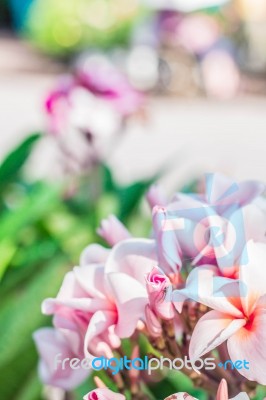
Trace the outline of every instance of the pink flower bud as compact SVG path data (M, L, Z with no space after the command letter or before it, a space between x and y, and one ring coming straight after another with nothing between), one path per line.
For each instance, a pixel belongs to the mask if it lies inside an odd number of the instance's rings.
M171 294L172 288L171 283L169 279L163 272L159 267L154 267L146 279L146 285L149 298L150 305L152 310L154 311L156 315L163 319L172 319L174 316L174 309L171 300Z
M168 202L166 197L162 189L159 185L152 185L146 195L146 198L148 202L151 209L157 205L163 206L167 205Z
M97 233L111 246L113 246L119 242L123 240L131 238L131 235L126 228L114 215L110 215L107 219L102 220L100 228L98 228Z
M151 309L149 305L146 305L145 309L145 313L146 319L147 328L151 336L155 338L158 337L160 337L162 333L162 328L160 323L158 319L154 313Z

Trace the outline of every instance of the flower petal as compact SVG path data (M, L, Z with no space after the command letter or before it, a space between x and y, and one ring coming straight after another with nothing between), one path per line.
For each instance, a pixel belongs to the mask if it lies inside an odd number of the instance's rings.
M122 338L131 336L136 328L139 319L144 319L145 313L145 307L148 302L148 295L145 286L141 285L137 280L126 274L122 273L110 273L107 278L114 296L114 300L117 306L118 318L115 331L118 336Z
M247 325L230 337L227 344L230 357L234 364L238 360L245 360L250 363L249 365L249 369L243 368L237 371L242 375L249 380L258 382L263 385L266 385L266 376L265 372L266 368L266 313L265 309L260 308L256 313L253 321L250 326Z
M243 308L248 316L251 313L260 297L266 294L266 287L265 283L266 279L266 244L260 243L255 243L252 241L247 242L247 249L248 263L241 263L240 268L239 278L243 283L243 289L241 295L241 299Z
M39 371L40 377L43 383L62 388L66 390L70 390L76 387L87 378L90 372L82 368L74 369L71 368L68 361L63 367L62 361L67 358L69 362L73 358L78 357L73 353L72 353L65 338L61 333L61 332L53 328L41 328L33 334L33 337L40 355L41 357L39 364ZM58 364L56 359L56 358L58 358Z
M215 310L223 312L233 316L241 318L243 315L240 309L239 290L239 281L218 276L218 271L217 267L209 265L205 266L197 267L192 270L187 279L186 286L184 289L174 290L172 296L173 302L178 310L182 309L182 304L185 298L199 302Z
M215 348L225 341L242 327L246 324L246 320L242 319L233 319L230 315L222 313L218 311L210 311L201 318L198 322L193 332L191 339L189 350L189 356L192 362L194 361Z
M90 358L92 355L92 348L94 355L98 355L97 352L97 345L100 341L100 335L108 329L108 328L116 323L116 313L108 311L103 311L99 310L94 314L90 320L84 341L84 352L85 356Z
M153 184L149 189L146 195L146 198L148 202L151 209L157 205L164 206L168 205L167 204L167 199L165 194L162 188L157 184Z
M113 272L120 272L125 273L141 282L145 287L145 275L151 271L153 266L157 264L157 260L155 247L155 243L153 240L143 239L129 239L121 242L115 246L112 250L108 259L106 263L105 270L106 274Z
M85 248L81 254L80 261L80 266L92 264L97 263L104 264L106 261L110 252L110 249L108 249L98 244L91 244Z
M100 228L98 228L97 233L111 246L113 246L121 241L126 239L131 238L131 235L124 225L113 215L111 215L107 218L102 220Z
M223 212L227 210L224 206L230 208L232 204L236 204L240 206L243 206L253 201L257 197L264 191L265 187L262 183L255 181L245 181L238 184L231 179L222 174L215 173L217 174L208 174L206 180L206 198L207 202L216 206L223 206L223 211Z

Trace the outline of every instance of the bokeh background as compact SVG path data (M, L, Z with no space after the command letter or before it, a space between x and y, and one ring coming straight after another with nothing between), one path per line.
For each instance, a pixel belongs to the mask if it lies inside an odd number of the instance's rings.
M191 185L206 172L220 171L239 179L266 179L266 4L264 0L130 0L0 0L0 165L0 255L1 298L0 321L0 398L21 400L56 399L64 398L65 393L49 391L44 393L36 372L37 357L31 338L33 330L48 322L40 315L40 303L44 297L55 294L64 273L72 265L78 262L78 254L87 243L98 239L94 232L101 219L110 212L118 214L136 234L148 234L150 227L149 213L141 197L152 181L159 180L168 193ZM106 147L97 169L72 170L66 163L66 156L49 130L49 117L45 102L64 75L72 76L95 56L110 63L144 99L141 108L123 124L122 134ZM79 146L75 141L71 143L79 158ZM75 394L79 399L83 390Z

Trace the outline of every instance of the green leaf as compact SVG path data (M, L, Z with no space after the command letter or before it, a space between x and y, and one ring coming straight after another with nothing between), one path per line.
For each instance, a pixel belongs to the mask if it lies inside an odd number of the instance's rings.
M5 239L1 242L0 243L0 253L1 257L0 258L0 281L11 260L15 254L17 249L15 245L11 240Z
M37 353L32 342L30 336L29 338L25 338L24 345L17 354L0 368L0 372L1 380L2 384L0 390L0 399L15 399L17 393L20 392L23 386L27 381L29 375L31 371L36 369ZM31 400L28 397L27 400Z
M17 288L23 285L27 284L27 282L31 280L34 274L39 272L40 266L45 262L47 263L50 259L58 257L58 248L55 243L51 240L41 240L38 242L33 244L26 247L19 248L16 253L12 260L11 267L4 276L1 282L0 287L0 298L9 297L12 291L17 291Z
M252 399L255 400L263 400L265 398L266 394L266 386L258 385L256 389L256 394L254 398Z
M67 270L65 258L61 257L54 260L48 265L39 270L37 275L34 276L31 282L27 285L26 290L17 291L1 308L0 315L0 324L1 328L0 335L0 369L8 363L24 348L24 344L36 329L42 325L46 319L41 313L41 304L44 298L54 296L58 289Z
M117 186L114 180L112 173L110 169L107 165L102 164L100 167L101 171L102 178L102 182L103 192L105 193L112 192L116 191L117 187Z
M43 183L36 184L31 192L25 199L21 205L17 208L13 210L6 210L2 215L0 219L0 224L1 228L0 233L0 241L5 240L8 238L17 238L18 233L22 228L43 218L55 207L58 199L58 189Z
M148 189L151 184L157 179L154 178L149 180L136 182L130 185L125 187L121 187L117 192L120 204L120 209L119 218L123 220L126 218L135 210L143 196Z
M198 191L199 179L197 179L195 178L182 187L179 191L186 194L195 193L199 192Z
M27 138L22 142L10 153L6 157L0 166L0 190L4 190L3 189L7 183L8 184L17 177L20 170L27 160L31 152L33 147L38 140L42 136L38 133L32 135Z
M18 394L15 398L15 400L38 400L41 398L41 394L43 390L43 387L40 381L36 370L34 370L28 377Z

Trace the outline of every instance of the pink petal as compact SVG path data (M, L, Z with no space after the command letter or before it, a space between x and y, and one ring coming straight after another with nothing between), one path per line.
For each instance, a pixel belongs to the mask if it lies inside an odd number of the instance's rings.
M146 198L148 202L151 209L157 205L164 206L168 205L167 204L167 199L165 195L165 194L160 186L156 184L157 185L152 185L146 195Z
M171 297L172 287L169 279L163 272L160 268L154 267L152 271L148 275L146 279L147 283L146 285L149 298L149 302L151 307L158 316L165 319L172 319L174 316L174 309L171 301Z
M176 229L179 229L179 226L173 225L174 221L170 218L167 217L167 208L155 206L153 210L153 224L154 232L157 244L159 266L163 269L165 273L171 273L180 270L182 264L181 257L181 250L180 245L178 241L176 233ZM182 220L181 222L180 229L182 229L183 225Z
M238 184L229 178L224 175L217 173L207 178L206 183L209 196L207 199L208 203L215 205L226 205L230 208L234 204L241 206L249 203L257 197L263 192L265 188L263 184L259 182L255 181L245 181Z
M89 313L93 313L100 309L109 310L111 311L115 309L112 304L108 300L102 299L80 298L74 298L70 299L47 299L43 302L42 309L43 313L48 315L53 314L60 311L60 307L66 307L73 310L78 310Z
M105 299L106 297L106 292L104 284L104 280L103 278L105 273L103 265L93 264L74 268L75 277L80 286L87 294L87 296Z
M94 314L90 320L84 341L84 352L87 357L91 357L92 353L97 356L97 345L92 346L92 342L97 344L101 340L100 335L105 332L108 328L116 323L117 318L116 313L108 311L103 311L99 310Z
M239 360L245 360L250 363L248 369L243 368L237 371L249 380L258 382L263 385L266 385L266 376L265 372L266 368L266 313L266 309L259 309L255 314L254 320L250 326L247 325L230 337L227 344L230 357L233 363Z
M97 232L110 246L113 246L123 240L131 238L131 235L124 225L113 215L110 215L108 218L101 221L101 225Z
M110 250L98 244L92 244L88 246L83 250L83 251L80 258L80 266L92 264L97 263L104 264L106 261L110 252Z
M247 242L247 250L248 262L245 266L243 261L240 266L240 270L239 277L243 284L242 295L241 299L243 307L248 316L254 309L256 304L260 297L266 294L266 287L265 283L266 279L266 270L265 266L266 254L266 244L259 243L255 243L252 241Z
M227 383L225 379L222 379L222 380L219 385L217 393L216 400L228 400L228 388Z
M117 323L115 331L118 336L122 338L131 336L136 328L138 320L144 319L145 307L148 302L148 298L146 290L144 286L140 284L137 280L126 274L122 273L110 273L107 277L112 291L117 309L118 317Z
M143 239L128 239L117 244L112 250L106 264L105 271L107 274L111 272L122 272L136 279L144 285L145 285L145 275L150 272L152 268L157 262L155 243L153 240Z
M194 361L215 348L225 341L247 323L245 319L233 319L230 315L222 313L218 311L210 311L201 318L198 322L192 334L189 350L189 356L192 361Z
M252 239L256 242L266 242L265 232L266 230L266 215L265 210L262 209L254 203L252 203L242 208L242 214L244 223L246 240Z
M162 328L161 324L158 319L154 313L151 309L148 303L145 308L145 312L146 322L147 328L149 332L152 337L160 337L162 333Z
M173 302L178 309L182 309L182 304L185 298L199 302L215 310L223 312L236 317L241 318L243 315L241 310L239 296L239 281L218 276L218 270L215 266L207 265L195 268L194 268L187 278L186 286L184 289L174 290L172 296Z
M33 337L40 355L41 359L39 363L39 371L40 377L43 383L62 388L66 390L70 390L76 387L87 378L90 372L90 371L82 368L74 369L71 368L67 361L63 367L62 363L55 364L55 359L56 355L62 362L66 358L72 359L78 357L73 353L72 353L65 338L58 330L51 328L41 328L33 334Z

